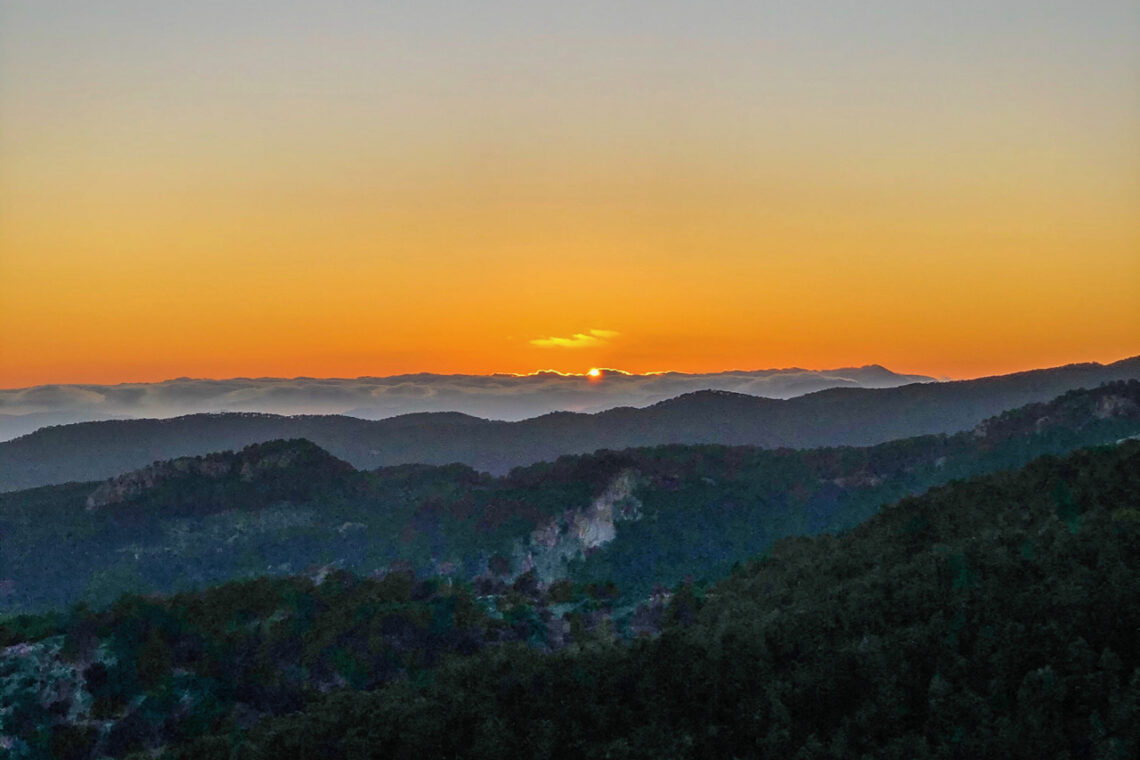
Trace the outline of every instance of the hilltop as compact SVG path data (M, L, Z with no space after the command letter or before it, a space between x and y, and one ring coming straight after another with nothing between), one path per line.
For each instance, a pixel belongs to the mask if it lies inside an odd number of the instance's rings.
M687 576L715 578L783 537L845 530L874 514L884 504L958 478L1020 466L1036 456L1112 442L1140 433L1140 380L1079 391L991 418L971 430L950 436L922 436L871 446L804 450L676 444L565 456L493 477L463 465L402 465L360 472L308 441L294 440L251 445L241 450L156 463L107 480L0 494L0 527L6 543L0 558L0 593L8 610L48 609L81 600L103 604L124 591L165 592L262 575L284 575L332 565L368 574L399 566L421 573L502 583L532 570L544 584L566 577L582 583L616 583L623 594L645 594L657 583L672 584Z
M966 381L914 384L882 389L837 388L783 400L719 391L696 391L642 409L618 408L595 414L559 412L517 422L490 421L457 413L425 413L372 421L342 416L280 416L252 413L195 415L163 420L113 420L52 427L0 444L0 490L14 490L48 484L107 478L164 459L203 454L276 439L305 438L361 470L406 463L437 464L462 463L481 471L502 475L514 467L577 453L675 443L699 443L804 448L827 446L866 446L904 437L959 432L1007 409L1049 400L1073 388L1093 388L1106 382L1140 378L1140 356L1107 365L1081 364Z
M451 375L424 373L358 378L270 377L214 379L180 377L160 382L114 384L58 384L0 390L0 442L48 425L118 418L168 418L187 414L243 411L286 415L309 414L338 414L368 419L381 419L410 413L455 411L487 418L517 421L560 410L595 412L621 406L640 407L699 389L718 389L782 399L832 387L875 388L934 381L932 377L896 373L879 365L818 370L792 368L695 373L669 372L637 374L607 369L603 383L587 376L544 371L529 374Z

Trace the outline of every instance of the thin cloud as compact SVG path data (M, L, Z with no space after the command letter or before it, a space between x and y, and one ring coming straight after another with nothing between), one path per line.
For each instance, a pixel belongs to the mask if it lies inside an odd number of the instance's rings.
M549 370L522 375L444 375L422 374L386 377L336 378L235 378L216 380L182 378L159 383L132 383L116 385L57 385L18 389L0 389L0 441L30 432L42 426L118 417L165 417L204 412L263 412L281 414L341 414L374 419L415 412L457 411L485 418L517 420L557 411L597 411L618 406L643 406L697 390L723 390L773 398L787 398L832 387L888 387L932 378L892 374L876 367L812 371L801 369L739 371L699 374L672 372L634 375L601 366L604 382L589 382L583 375ZM614 335L614 331L590 330L579 335L598 345ZM562 340L583 343L577 335Z
M539 338L529 341L531 345L543 348L567 348L574 349L594 347L606 344L608 340L619 335L617 331L601 329L592 329L585 333L577 333L570 337L551 337Z

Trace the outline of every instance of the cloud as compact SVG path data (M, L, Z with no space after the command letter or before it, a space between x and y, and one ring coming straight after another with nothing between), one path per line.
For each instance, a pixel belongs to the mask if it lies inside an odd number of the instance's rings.
M264 412L282 414L345 414L374 420L412 412L457 411L485 418L516 420L561 410L591 412L619 406L644 406L688 392L705 389L733 391L772 398L787 398L830 387L888 387L932 378L892 374L876 366L817 371L799 368L695 374L673 372L639 375L607 370L603 382L592 382L584 375L545 371L527 375L441 375L425 374L347 379L291 378L176 379L159 383L133 383L110 386L88 385L57 385L0 391L0 441L26 433L40 426L114 417L167 417L200 412ZM616 335L615 331L591 330L579 335L597 344Z
M529 341L531 345L543 348L568 348L573 349L594 347L606 344L608 340L619 335L617 331L601 329L592 329L585 333L577 333L568 338L562 337L553 337L539 338Z

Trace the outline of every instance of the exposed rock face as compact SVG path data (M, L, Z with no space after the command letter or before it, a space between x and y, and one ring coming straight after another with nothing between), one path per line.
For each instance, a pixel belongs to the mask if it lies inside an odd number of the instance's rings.
M832 482L838 487L847 489L854 488L871 488L879 486L883 483L883 478L875 473L862 471L849 476L833 478ZM942 457L943 465L946 457Z
M1128 416L1136 412L1139 406L1134 400L1118 395L1107 395L1100 398L1093 415L1099 419L1109 419Z
M125 502L137 498L170 481L194 479L216 480L231 479L236 483L246 483L280 478L282 471L294 469L310 484L354 471L352 467L304 439L270 442L248 446L238 452L224 452L195 457L184 457L163 462L157 462L147 467L120 475L105 482L89 495L86 504L89 510Z
M633 494L637 479L633 470L624 470L616 476L601 495L585 508L567 510L556 518L532 531L526 542L516 546L514 565L523 571L534 570L545 584L565 575L565 562L612 541L616 535L616 522L641 519L641 503Z
M212 455L205 457L186 457L164 462L159 462L142 469L126 473L106 481L87 497L86 505L88 510L125 502L137 497L172 479L193 475L197 475L211 479L218 479L230 474L234 466L233 455Z
M1009 411L981 422L973 430L973 436L996 443L1006 439L1032 433L1045 434L1057 428L1079 430L1096 423L1116 423L1129 420L1140 420L1140 382L1132 381L1110 383L1089 391L1073 391L1049 402L1036 404Z
M91 727L103 738L112 725L112 720L98 719L92 714L93 697L87 689L83 672L92 662L112 663L114 659L104 646L90 656L68 661L61 655L65 638L61 635L34 642L26 642L0 649L0 755L16 758L37 756L23 739L19 737L17 727L5 724L5 718L17 704L36 704L43 712L54 708L67 724Z

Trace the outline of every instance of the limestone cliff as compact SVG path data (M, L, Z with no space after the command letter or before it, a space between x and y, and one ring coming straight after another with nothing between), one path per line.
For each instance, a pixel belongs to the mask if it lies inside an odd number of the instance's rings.
M612 541L616 535L616 523L623 521L634 521L642 518L641 503L633 494L637 481L635 471L627 469L619 473L600 494L586 507L568 509L560 515L532 531L528 537L515 545L513 565L523 571L534 570L542 582L548 583L565 575L565 565L567 561L586 554Z
M303 485L315 487L354 472L354 468L303 438L270 442L248 446L237 452L230 451L194 457L185 457L161 462L109 479L97 487L86 499L87 510L91 510L131 501L174 481L203 482L231 481L236 484L300 481Z
M203 457L187 457L156 463L144 468L123 474L105 481L88 496L86 504L88 510L99 508L132 500L168 481L182 477L194 475L210 479L218 479L231 474L235 462L232 455L216 454Z

